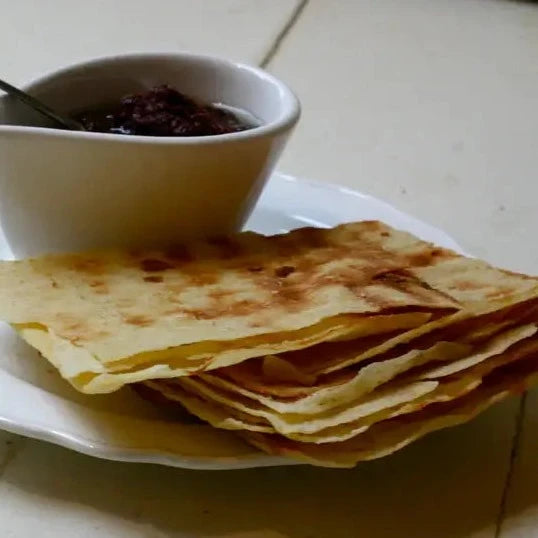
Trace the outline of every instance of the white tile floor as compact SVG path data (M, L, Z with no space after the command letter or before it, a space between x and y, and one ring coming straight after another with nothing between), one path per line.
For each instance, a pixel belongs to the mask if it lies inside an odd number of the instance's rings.
M304 105L304 115L280 168L294 174L345 184L377 195L447 230L471 252L508 267L538 274L538 249L531 236L538 226L538 4L505 0L271 0L155 1L1 0L0 37L3 76L18 83L70 61L113 52L187 49L216 53L258 64L269 55L269 69L288 80L296 89ZM519 402L516 398L490 410L471 424L435 434L389 458L360 466L352 471L293 468L214 473L186 471L99 461L45 444L0 433L0 525L2 538L53 537L213 537L254 538L443 537L518 538L538 536L538 392L530 393L514 451ZM278 43L277 38L296 14L290 29Z
M338 471L303 467L221 472L198 472L103 462L34 441L27 441L7 469L0 484L0 520L7 536L24 536L21 531L35 528L44 521L40 536L47 538L75 535L85 537L161 536L290 537L333 537L368 536L384 538L407 536L419 538L467 536L489 538L494 536L497 512L506 474L514 424L513 417L518 403L514 400L495 408L464 427L431 436L391 457L364 465L350 471Z
M114 53L189 50L226 56L236 60L257 63L261 62L274 41L291 16L297 4L294 0L192 0L53 0L49 1L35 0L0 0L1 15L0 20L2 55L2 76L15 82L27 80L69 63Z
M513 467L513 475L510 481L510 487L506 505L506 517L503 522L501 536L512 538L525 538L529 536L538 536L538 463L537 459L538 449L538 390L534 389L527 397L525 413L520 432L517 454Z
M346 184L377 195L451 232L469 251L494 262L529 271L538 268L538 249L527 247L529 234L536 228L538 89L538 6L503 0L392 0L350 1L311 0L271 63L270 69L293 84L305 107L301 123L280 166L291 173Z

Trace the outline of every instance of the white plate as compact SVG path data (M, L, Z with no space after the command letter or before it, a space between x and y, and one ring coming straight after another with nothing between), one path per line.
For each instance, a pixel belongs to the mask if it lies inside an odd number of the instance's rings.
M89 396L78 393L62 380L51 366L18 338L8 326L0 325L0 427L11 432L51 442L93 456L113 460L154 463L193 469L222 469L256 467L289 464L289 461L265 455L245 445L232 434L201 425L174 420L141 399L128 388L110 395ZM330 227L342 222L372 219L377 219L448 248L460 250L457 244L446 234L374 198L345 188L303 180L280 174L274 174L247 225L251 229L265 233L277 233L304 226ZM0 258L11 258L6 241L0 235Z

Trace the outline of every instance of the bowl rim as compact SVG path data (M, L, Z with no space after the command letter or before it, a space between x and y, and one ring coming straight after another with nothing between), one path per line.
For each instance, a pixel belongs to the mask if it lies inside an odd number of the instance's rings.
M178 52L150 52L130 53L102 56L90 60L72 63L66 66L50 72L21 85L21 89L31 94L34 89L61 77L71 75L83 69L103 65L140 60L161 60L188 59L192 61L217 63L229 69L246 71L262 79L278 88L282 105L282 112L276 120L242 131L224 134L186 137L176 136L164 137L141 135L128 135L58 129L47 127L16 125L0 125L0 132L10 132L24 134L37 134L73 140L104 141L112 143L172 145L211 145L272 136L291 129L297 122L301 113L300 101L293 91L282 81L262 68L215 55L180 51Z

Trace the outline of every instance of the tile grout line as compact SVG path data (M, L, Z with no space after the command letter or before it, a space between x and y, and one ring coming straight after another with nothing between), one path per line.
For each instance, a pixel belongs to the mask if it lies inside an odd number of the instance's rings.
M298 20L306 7L309 0L300 0L297 6L289 19L277 36L272 45L264 56L259 65L264 69L271 62L280 48L283 42Z
M509 465L504 485L501 496L495 531L494 538L500 538L501 536L504 520L506 516L508 497L510 490L514 473L515 465L517 459L522 433L524 416L525 416L527 397L526 391L522 396L519 404L515 427L509 459Z

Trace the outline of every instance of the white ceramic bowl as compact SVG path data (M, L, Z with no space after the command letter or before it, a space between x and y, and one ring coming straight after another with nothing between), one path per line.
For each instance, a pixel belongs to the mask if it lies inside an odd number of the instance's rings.
M127 55L100 59L58 71L27 85L24 89L60 111L72 112L120 99L123 95L166 83L187 94L207 102L221 103L246 110L262 121L259 127L236 133L198 137L148 137L54 130L41 116L6 95L0 99L0 216L2 228L15 255L21 257L53 251L73 250L118 244L132 246L169 244L188 237L225 233L239 229L250 213L300 114L299 101L282 82L260 69L209 56L179 53Z

